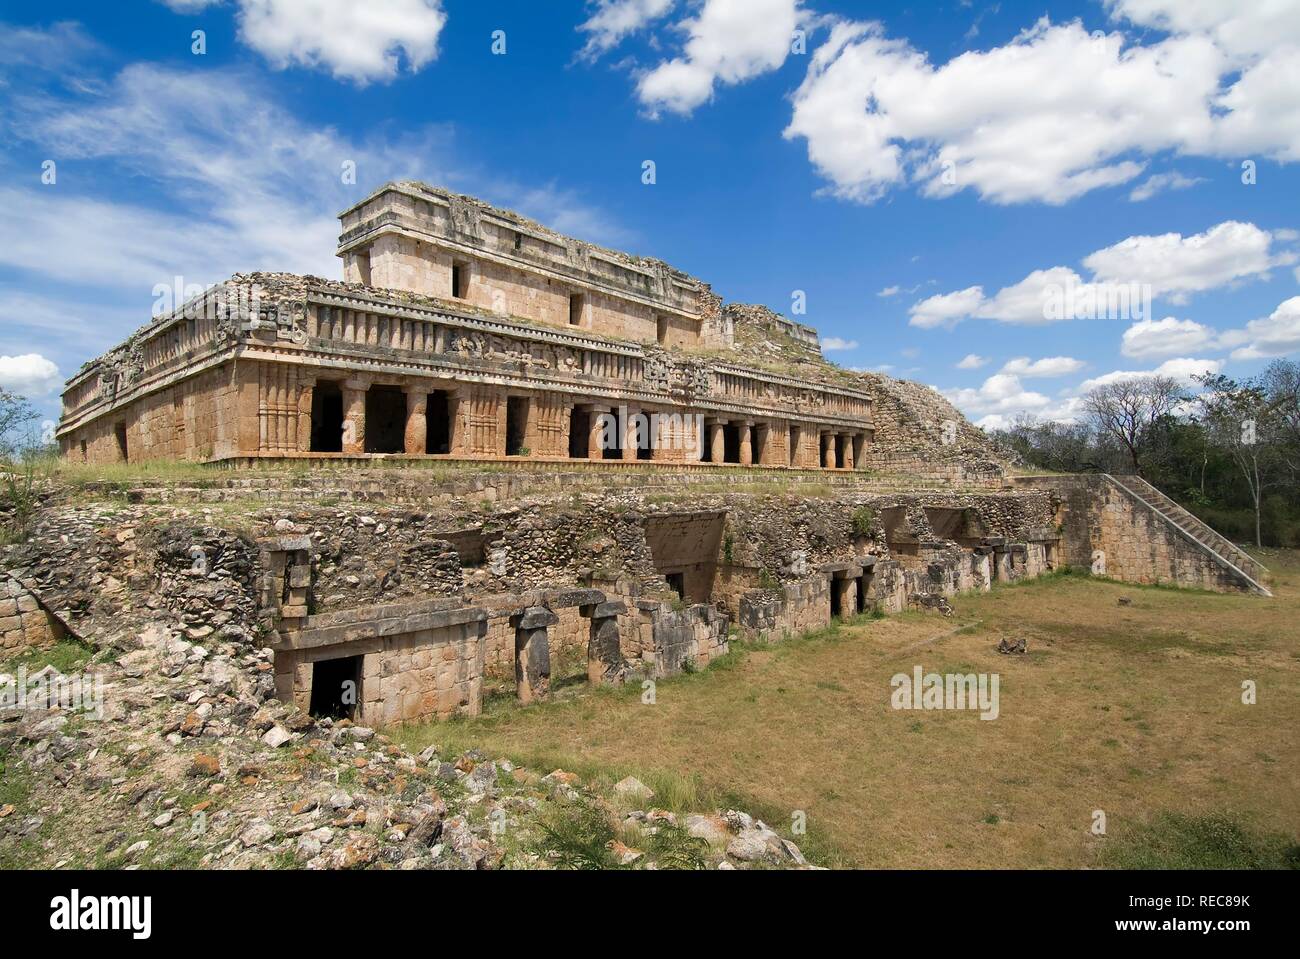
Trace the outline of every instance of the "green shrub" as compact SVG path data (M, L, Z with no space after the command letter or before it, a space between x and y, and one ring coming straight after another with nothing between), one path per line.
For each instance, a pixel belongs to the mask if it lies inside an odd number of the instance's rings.
M875 520L874 512L869 507L863 506L855 510L851 518L851 522L854 535L858 537L870 537Z

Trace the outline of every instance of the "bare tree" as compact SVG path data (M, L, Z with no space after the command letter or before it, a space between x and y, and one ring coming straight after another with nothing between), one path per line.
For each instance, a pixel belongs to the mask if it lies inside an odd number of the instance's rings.
M1118 441L1126 451L1135 473L1141 476L1143 458L1150 448L1157 425L1186 399L1186 394L1173 378L1154 375L1128 378L1097 387L1084 397L1083 407L1097 432Z
M37 412L27 400L0 387L0 460L11 460L23 449L26 432L37 418Z

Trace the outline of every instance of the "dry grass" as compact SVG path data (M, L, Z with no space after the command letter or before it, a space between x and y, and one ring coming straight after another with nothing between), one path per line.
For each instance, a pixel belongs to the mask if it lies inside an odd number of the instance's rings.
M741 650L705 673L659 682L656 705L642 705L638 690L594 693L528 710L502 703L478 720L404 730L408 742L481 747L534 765L559 766L611 779L631 771L661 791L668 806L747 801L781 829L795 809L808 812L810 842L828 863L879 867L1081 867L1106 863L1103 846L1140 838L1161 815L1229 813L1263 832L1295 837L1300 822L1300 553L1269 552L1264 558L1276 574L1276 599L1128 586L1067 575L958 598L953 619L916 614L860 622L775 647ZM990 723L972 712L905 712L889 708L890 676L917 666L936 672L997 672L1001 678L1001 717ZM1028 656L1002 656L993 649L1001 637L1028 637ZM1241 683L1248 678L1258 683L1258 705L1241 704ZM1108 816L1109 838L1091 836L1094 809Z

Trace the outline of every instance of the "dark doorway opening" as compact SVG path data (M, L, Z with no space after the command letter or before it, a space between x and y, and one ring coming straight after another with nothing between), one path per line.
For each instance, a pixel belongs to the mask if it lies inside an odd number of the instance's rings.
M636 458L642 461L650 461L653 457L653 438L651 432L652 414L644 413L633 421L635 425L633 432L637 445Z
M684 573L680 572L666 573L665 578L669 586L681 599L685 600L685 586Z
M509 397L507 401L506 446L505 455L510 456L517 456L526 455L529 451L525 444L526 440L529 400L524 397Z
M469 290L470 268L469 264L464 262L454 262L452 268L452 288L451 293L454 298L463 299L467 298Z
M361 695L362 665L363 656L352 656L319 661L313 664L310 706L310 715L319 718L354 718Z
M723 429L724 435L724 453L723 462L738 464L740 460L740 426L733 424L726 424Z
M832 440L835 450L835 466L840 469L845 468L847 460L845 451L846 443L846 437L840 436L834 436Z
M765 460L765 456L766 448L769 432L766 427L754 427L751 434L752 452L752 462L755 464L763 464Z
M591 418L590 412L576 407L570 411L569 430L568 457L575 459L585 459L588 454L588 444L590 436Z
M625 443L624 428L625 424L618 417L617 413L598 414L602 417L601 448L601 458L608 460L622 458L622 451Z
M663 346L667 344L669 329L669 322L667 317L661 316L656 317L656 338L658 345Z
M365 452L383 454L403 453L405 449L405 434L407 410L406 396L399 387L387 386L372 386L366 394Z
M569 324L575 326L580 326L583 318L584 298L582 294L571 294L569 300Z
M859 613L866 613L870 604L869 596L873 573L864 573L862 576L858 577L855 591L856 599L856 611Z
M450 454L451 431L450 398L446 391L439 390L430 393L426 412L427 426L427 452L431 454Z
M320 382L313 388L312 403L312 422L310 444L310 452L341 452L344 419L342 393L339 384L334 382Z
M830 614L832 618L838 618L842 616L843 612L841 600L841 593L838 582L832 577L830 580Z
M127 428L125 423L117 423L114 428L115 437L118 449L119 457L122 462L129 462L129 452L127 432Z

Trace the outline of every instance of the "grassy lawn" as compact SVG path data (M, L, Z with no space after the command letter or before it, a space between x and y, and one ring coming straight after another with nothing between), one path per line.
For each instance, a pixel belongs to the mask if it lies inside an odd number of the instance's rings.
M496 700L480 719L404 729L399 735L414 746L477 747L533 766L558 767L610 780L632 772L656 789L667 808L742 802L788 834L793 810L807 813L808 835L796 838L825 864L876 867L1070 867L1216 863L1281 863L1300 830L1300 553L1269 551L1263 558L1274 570L1276 599L1132 586L1063 575L956 598L953 618L918 613L854 622L773 647L743 647L702 673L659 682L654 705L643 705L640 689L598 690L530 709ZM982 722L976 712L893 710L889 678L919 665L927 672L998 673L1001 682L999 719ZM1029 640L1026 656L999 655L994 647L1001 638ZM1242 682L1257 683L1258 704L1242 705ZM1107 836L1091 834L1095 809L1107 816ZM1254 837L1266 852L1231 852Z

